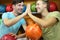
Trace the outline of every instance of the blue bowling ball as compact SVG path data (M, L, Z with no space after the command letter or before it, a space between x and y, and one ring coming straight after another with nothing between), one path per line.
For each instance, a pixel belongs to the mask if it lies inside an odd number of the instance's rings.
M1 4L0 7L0 12L3 13L5 12L6 8L6 6Z
M24 5L22 12L23 14L26 10L26 5Z

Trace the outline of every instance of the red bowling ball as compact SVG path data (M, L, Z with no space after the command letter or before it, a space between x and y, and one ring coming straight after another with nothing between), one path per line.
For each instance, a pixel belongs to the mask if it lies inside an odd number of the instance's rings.
M12 36L8 34L4 35L1 39L2 40L16 40L15 36Z
M57 9L57 4L54 2L49 2L49 6L48 10L51 12L58 10Z
M9 12L13 11L12 4L8 4L6 7L6 11Z

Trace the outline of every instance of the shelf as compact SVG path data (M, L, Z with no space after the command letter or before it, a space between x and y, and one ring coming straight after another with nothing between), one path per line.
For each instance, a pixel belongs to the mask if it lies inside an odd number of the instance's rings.
M9 1L5 0L0 0L0 4L7 4L5 5L12 3L12 0L7 0ZM24 0L24 3L30 3L34 1L37 1L35 0Z

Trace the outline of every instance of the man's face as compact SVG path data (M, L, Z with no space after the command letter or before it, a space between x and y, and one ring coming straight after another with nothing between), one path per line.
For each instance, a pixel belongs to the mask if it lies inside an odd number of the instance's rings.
M22 2L17 4L16 4L14 8L15 8L15 10L18 14L22 13L22 10L24 6L24 3Z
M36 4L36 8L38 13L41 13L44 9L45 8L43 2L44 1L37 1Z

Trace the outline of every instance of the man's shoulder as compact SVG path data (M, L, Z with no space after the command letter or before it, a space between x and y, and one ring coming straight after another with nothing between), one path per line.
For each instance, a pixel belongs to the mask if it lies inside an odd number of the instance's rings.
M13 12L7 12L3 13L4 14L2 15L7 14L5 15L10 14Z
M8 16L12 15L12 12L6 12L1 15L3 16Z
M60 14L60 12L58 11L53 11L55 12L51 12L48 14Z

